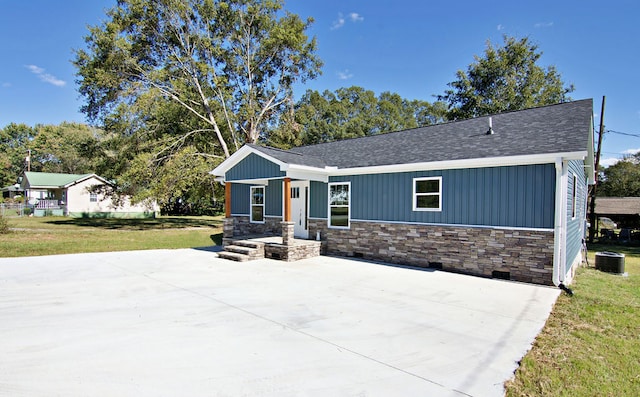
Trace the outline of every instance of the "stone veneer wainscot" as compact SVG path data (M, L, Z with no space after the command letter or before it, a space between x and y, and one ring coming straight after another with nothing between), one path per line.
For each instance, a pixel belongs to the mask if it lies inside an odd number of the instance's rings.
M262 235L269 236L280 236L282 232L281 223L283 218L277 217L265 216L265 223L251 223L249 216L233 216L234 224L233 232L234 236Z
M337 255L356 256L372 260L422 267L427 267L441 264L443 270L490 277L494 271L508 272L511 280L548 285L552 285L554 238L553 231L518 230L498 228L445 226L351 221L350 229L328 229L326 220L311 219L309 223L309 234L314 237L320 231L324 253Z

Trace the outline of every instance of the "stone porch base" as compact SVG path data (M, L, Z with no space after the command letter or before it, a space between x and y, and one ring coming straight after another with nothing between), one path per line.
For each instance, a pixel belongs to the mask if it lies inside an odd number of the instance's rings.
M248 241L256 244L264 253L265 258L277 259L289 262L320 256L321 242L318 241L295 239L288 245L284 245L282 237L247 236L243 237L223 239L223 246L232 245L240 241Z

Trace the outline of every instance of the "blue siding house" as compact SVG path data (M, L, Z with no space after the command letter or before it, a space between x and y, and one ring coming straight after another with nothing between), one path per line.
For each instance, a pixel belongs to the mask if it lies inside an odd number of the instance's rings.
M377 135L283 150L251 144L246 144L211 172L226 186L225 239L249 235L271 235L321 241L324 253L359 257L372 260L550 285L568 284L582 257L588 185L594 183L592 100L588 99Z

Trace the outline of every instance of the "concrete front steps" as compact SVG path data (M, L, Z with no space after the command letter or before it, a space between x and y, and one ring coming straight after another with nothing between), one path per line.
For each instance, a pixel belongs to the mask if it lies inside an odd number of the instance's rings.
M218 253L218 257L241 262L245 262L251 260L260 259L265 257L264 243L255 241L235 240L233 243L224 247L224 251Z

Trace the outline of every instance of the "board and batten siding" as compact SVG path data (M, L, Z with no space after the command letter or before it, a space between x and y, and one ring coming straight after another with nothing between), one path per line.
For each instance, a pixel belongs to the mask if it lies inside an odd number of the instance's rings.
M328 195L328 184L320 182L314 181L310 181L309 213L309 217L314 218L327 219Z
M427 171L330 177L330 182L351 181L351 219L358 220L489 226L551 229L554 227L555 171L554 164L530 165ZM413 211L413 178L442 176L442 211ZM312 192L318 185L312 185L311 217L326 217L327 196L327 185L323 183L324 197L318 192Z
M285 172L281 171L279 165L276 164L258 155L252 153L240 161L225 173L225 180L231 182L239 180L253 179L257 179L280 178L285 176Z
M265 216L282 216L283 196L283 185L282 180L270 180L265 188ZM235 215L249 215L250 211L250 187L255 185L247 184L232 183L231 200L231 212Z
M280 178L279 180L270 180L265 190L265 216L277 216L282 217L283 205L283 182Z
M567 204L566 253L566 267L565 271L569 271L574 260L578 255L582 247L585 232L586 210L587 181L584 169L584 162L575 160L568 162ZM576 210L575 217L573 217L573 175L576 175L577 186L576 187Z
M231 210L232 214L237 215L249 215L250 211L250 185L244 184L232 183L231 190Z

